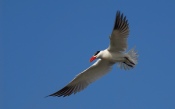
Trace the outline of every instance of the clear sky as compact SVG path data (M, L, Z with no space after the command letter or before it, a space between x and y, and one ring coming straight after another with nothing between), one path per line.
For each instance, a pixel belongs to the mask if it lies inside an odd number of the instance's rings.
M1 1L0 44L0 109L175 109L175 0L87 0L7 0ZM130 25L130 34L128 39L129 49L135 46L139 54L139 63L133 70L125 71L113 66L113 70L108 74L90 85L83 91L65 98L52 97L44 98L46 96L60 89L71 80L79 73L91 65L89 58L98 50L106 49L109 43L109 36L113 28L115 16L118 9L126 15Z

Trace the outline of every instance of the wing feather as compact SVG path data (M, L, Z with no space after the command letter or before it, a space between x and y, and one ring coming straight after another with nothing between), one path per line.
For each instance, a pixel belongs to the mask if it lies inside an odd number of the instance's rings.
M116 52L124 52L127 48L127 40L129 33L129 27L128 20L126 18L126 16L125 16L118 11L116 15L115 25L114 26L113 31L110 37L110 44L108 48L109 51Z
M88 85L101 77L110 71L111 68L114 63L111 63L107 61L99 59L100 60L98 60L91 66L90 67L79 74L68 84L60 90L48 96L59 96L57 97L64 96L62 97L68 96L74 93L75 94L80 91L87 87Z

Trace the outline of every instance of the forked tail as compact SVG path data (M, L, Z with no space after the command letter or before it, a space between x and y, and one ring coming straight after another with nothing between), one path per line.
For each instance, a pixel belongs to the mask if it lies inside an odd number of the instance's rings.
M123 62L119 62L118 64L119 68L127 70L134 68L137 63L138 59L138 55L136 50L135 49L134 47L133 50L132 48L129 52L128 50L128 53L125 54L127 54L125 58L125 61Z

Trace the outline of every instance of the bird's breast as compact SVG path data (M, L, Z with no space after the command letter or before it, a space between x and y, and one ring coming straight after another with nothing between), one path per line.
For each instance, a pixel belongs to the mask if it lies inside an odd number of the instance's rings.
M117 52L106 52L103 56L102 58L109 61L114 62L123 62L124 60L125 54Z

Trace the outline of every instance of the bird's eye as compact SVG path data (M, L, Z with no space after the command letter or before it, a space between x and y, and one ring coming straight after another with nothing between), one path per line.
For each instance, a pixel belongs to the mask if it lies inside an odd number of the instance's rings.
M97 51L94 55L95 56L101 51Z

